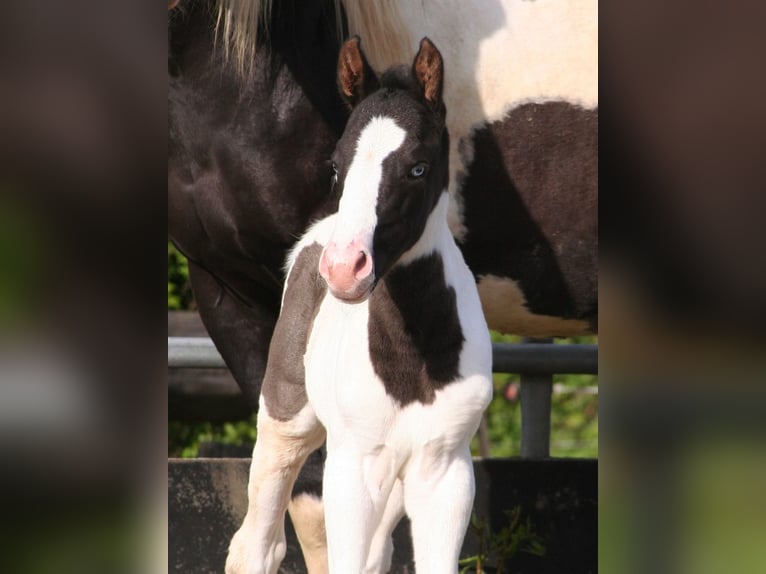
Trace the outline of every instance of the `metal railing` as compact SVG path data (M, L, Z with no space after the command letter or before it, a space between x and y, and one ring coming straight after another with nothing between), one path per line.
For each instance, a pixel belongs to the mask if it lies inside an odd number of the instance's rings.
M493 373L519 373L521 382L521 411L522 417L521 454L522 458L544 458L549 456L550 440L551 399L553 388L552 374L598 374L598 345L587 344L554 345L550 339L540 340L525 340L523 344L493 343ZM206 337L168 337L168 368L227 368L211 339Z

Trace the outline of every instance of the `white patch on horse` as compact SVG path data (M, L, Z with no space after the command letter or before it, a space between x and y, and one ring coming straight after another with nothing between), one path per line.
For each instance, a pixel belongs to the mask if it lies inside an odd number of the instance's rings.
M447 0L437 4L392 0L389 17L401 25L397 35L409 36L409 41L392 42L389 38L367 34L363 36L367 55L373 68L379 70L410 60L417 51L420 40L425 34L440 48L446 68L443 99L448 110L447 123L451 138L450 161L450 228L458 240L464 239L467 231L463 221L461 182L473 159L472 133L476 129L503 118L515 107L529 102L566 101L591 109L598 106L598 0L501 0L490 3L480 0ZM360 33L354 22L350 20L350 34ZM377 50L378 42L386 44L386 49ZM393 46L407 49L397 54Z
M339 245L349 244L356 239L361 239L371 251L374 231L377 223L376 207L379 189L382 178L384 160L401 146L407 133L391 118L378 116L373 118L361 132L357 141L356 149L345 178L343 195L340 201L335 228L332 235L332 240Z

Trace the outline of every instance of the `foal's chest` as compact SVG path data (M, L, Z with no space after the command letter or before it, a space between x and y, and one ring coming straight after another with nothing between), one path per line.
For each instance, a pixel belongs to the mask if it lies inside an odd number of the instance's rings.
M362 303L348 304L326 294L320 303L308 340L304 361L308 396L318 416L330 433L353 429L354 433L368 433L377 440L387 433L407 407L423 407L430 411L436 409L437 392L461 380L460 365L465 339L458 312L456 291L446 283L442 258L435 254L393 270L377 286L369 298Z
M369 312L368 301L351 305L340 301L328 294L321 302L309 337L304 359L307 394L318 417L330 432L350 427L369 427L370 432L380 430L376 428L391 418L396 406L388 395L382 382L376 375L370 358L368 328Z

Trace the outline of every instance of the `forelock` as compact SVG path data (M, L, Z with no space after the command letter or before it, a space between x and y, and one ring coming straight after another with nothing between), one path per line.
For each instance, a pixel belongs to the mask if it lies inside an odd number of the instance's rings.
M394 90L403 90L412 93L413 95L417 94L418 88L417 83L412 75L410 67L403 65L398 65L390 68L380 76L380 84L381 88L386 88Z
M359 132L376 116L385 116L395 119L400 126L408 131L414 127L429 121L430 117L424 104L410 92L400 88L384 87L362 101L352 114L348 128L353 132Z

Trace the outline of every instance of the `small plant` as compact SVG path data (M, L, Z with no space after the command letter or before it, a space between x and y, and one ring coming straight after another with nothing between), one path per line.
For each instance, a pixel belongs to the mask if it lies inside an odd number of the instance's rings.
M168 427L169 432L168 457L193 458L199 456L200 443L207 442L217 442L230 445L238 445L254 443L257 435L256 415L252 415L250 420L225 422L216 424L208 422L196 423L184 423L177 421L170 421Z
M187 258L169 241L168 242L168 310L182 310L191 309L195 307L193 295L189 281L189 271Z
M497 574L502 574L508 561L520 551L538 556L543 556L545 552L541 539L532 529L529 517L525 521L521 522L521 507L517 506L512 510L503 512L508 519L508 525L493 535L485 517L479 517L474 513L468 530L475 534L477 541L477 553L473 556L459 560L460 574L465 574L471 572L478 574L486 573L488 568Z

